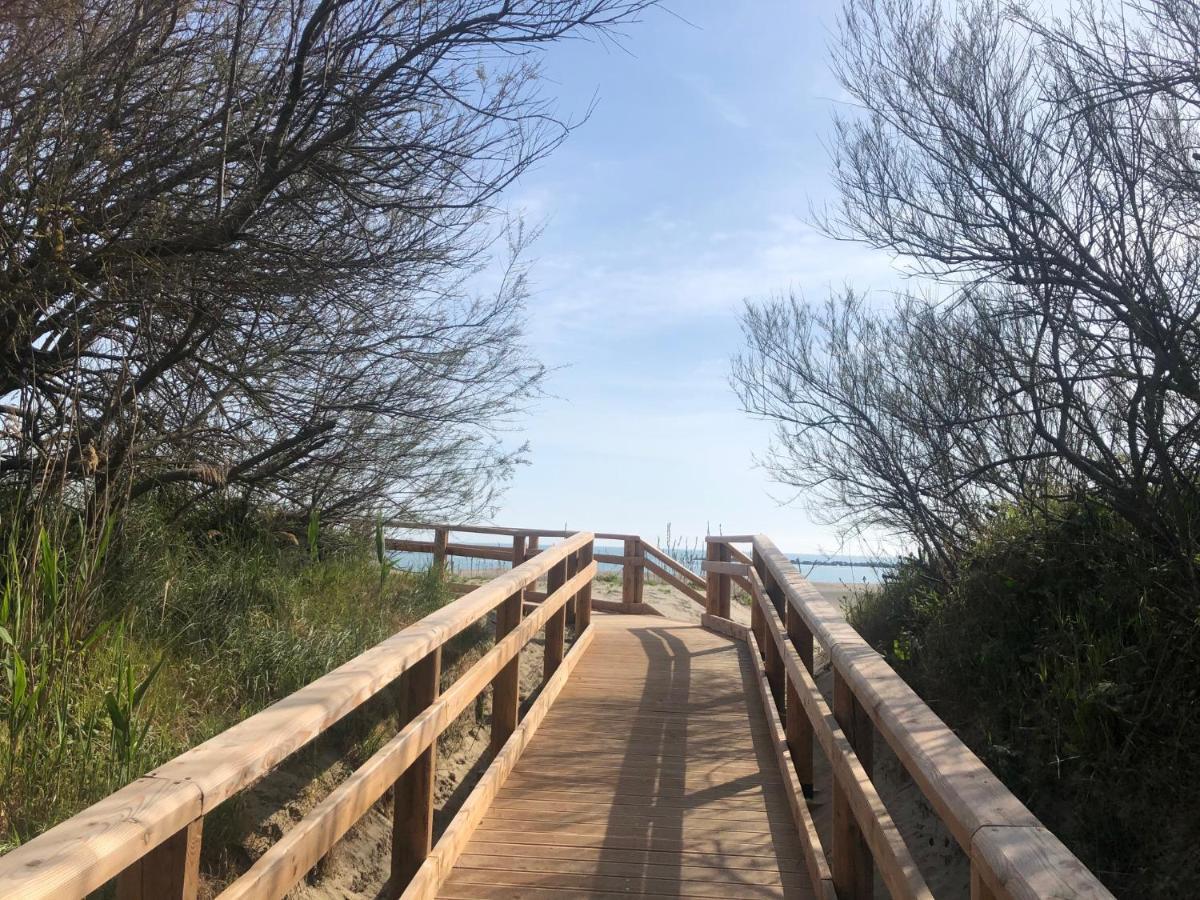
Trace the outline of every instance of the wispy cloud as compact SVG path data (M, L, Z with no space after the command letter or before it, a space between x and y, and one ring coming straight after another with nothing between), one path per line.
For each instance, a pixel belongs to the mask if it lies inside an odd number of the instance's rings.
M695 319L731 316L745 299L763 297L779 291L796 290L816 299L848 282L864 288L895 287L900 275L885 255L859 246L828 239L794 216L778 215L754 229L724 229L707 233L696 227L649 227L630 237L623 249L586 248L540 257L534 276L537 316L534 326L538 338L552 340L599 327L638 331Z

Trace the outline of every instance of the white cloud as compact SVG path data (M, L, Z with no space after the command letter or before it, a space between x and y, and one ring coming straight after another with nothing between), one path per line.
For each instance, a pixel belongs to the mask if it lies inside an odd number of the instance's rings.
M727 316L745 300L793 289L816 299L848 282L860 288L895 288L901 277L886 255L857 245L829 240L792 215L773 216L760 229L720 230L705 234L671 223L657 222L631 236L618 251L584 247L574 252L540 256L533 274L535 298L531 304L535 340L553 343L596 328L639 331L706 317Z

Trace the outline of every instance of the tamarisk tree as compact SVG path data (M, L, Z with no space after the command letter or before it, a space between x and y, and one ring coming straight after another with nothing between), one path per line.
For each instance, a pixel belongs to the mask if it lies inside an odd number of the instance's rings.
M524 233L496 215L496 196L571 130L538 94L537 46L572 35L604 35L647 5L636 0L52 0L7 4L0 19L0 484L72 483L131 497L168 487L192 497L228 489L336 512L376 504L418 513L438 503L462 512L485 503L521 453L503 435L542 377L521 341Z
M857 527L882 528L916 542L934 562L952 558L1004 500L1047 502L1081 490L1101 497L1130 524L1191 567L1200 546L1200 159L1199 14L1191 2L1157 0L1135 7L1074 5L1063 19L1043 19L991 0L956 4L953 11L923 0L857 0L846 7L835 52L836 70L855 104L835 125L834 178L841 199L821 220L829 235L865 243L901 258L922 285L891 304L871 304L849 291L820 308L780 299L751 304L744 321L749 348L733 370L746 409L778 423L773 465L781 480L823 494L834 517Z

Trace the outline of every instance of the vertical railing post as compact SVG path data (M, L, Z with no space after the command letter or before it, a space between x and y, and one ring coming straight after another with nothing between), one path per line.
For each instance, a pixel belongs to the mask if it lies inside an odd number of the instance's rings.
M512 539L512 550L511 559L512 567L515 568L526 561L526 539L524 535L514 535ZM524 590L519 593L522 605L524 601Z
M520 653L501 669L492 682L493 695L490 749L493 755L499 752L516 727L518 718L520 678ZM497 606L495 632L497 642L520 625L523 613L523 591L518 591Z
M396 781L393 793L393 821L389 891L390 897L399 897L428 855L432 846L436 752L436 740L422 753ZM440 683L441 650L439 646L405 672L401 679L399 722L402 728L438 698Z
M785 732L790 755L805 796L812 797L813 791L814 730L811 723L801 704L798 689L785 670L783 676L785 700L784 713ZM814 671L813 638L799 611L788 601L784 592L768 568L762 555L755 548L752 558L752 563L773 606L781 611L788 637L810 674ZM762 632L766 628L756 603L752 610L752 627L762 644Z
M203 817L190 823L126 868L117 878L116 893L118 900L195 900L198 894Z
M551 615L545 626L545 636L543 681L548 680L561 663L564 656L565 642L566 606L564 606ZM568 559L564 559L550 568L547 577L547 599L566 583L568 570Z
M433 547L433 566L440 574L444 574L446 566L448 540L449 538L449 529L442 527L434 528Z
M790 753L805 796L813 797L813 785L814 733L812 724L802 706L797 685L785 673L786 698L785 709L785 731ZM809 673L813 673L814 659L812 634L800 614L791 604L786 604L786 625L788 637Z
M535 556L540 552L539 548L540 536L536 534L529 534L527 537L527 546L525 552L525 559L527 560Z
M833 834L831 860L831 871L837 896L849 900L872 900L874 878L872 857L864 836L853 815L847 794L835 779L833 786ZM833 709L835 718L869 777L873 767L873 724L835 664L834 668Z
M623 569L622 602L628 605L637 604L643 602L644 580L644 569L642 565L643 553L641 538L631 537L624 540L623 551Z
M575 628L576 640L590 626L591 618L592 580L589 580L575 597ZM590 541L579 551L579 568L583 569L592 563L594 554L594 541Z
M706 575L706 611L711 615L719 616L726 619L730 618L730 611L732 591L732 580L730 574L708 571ZM722 541L708 539L706 546L706 559L710 562L725 562L732 561L728 546Z
M976 862L972 860L970 866L970 900L998 900L997 896L985 881Z
M567 560L566 579L569 580L575 576L580 570L583 564L581 560L581 548L568 556ZM574 627L576 619L576 605L575 600L577 595L573 595L567 602L564 608L565 616L565 625Z
M644 599L645 568L644 563L645 554L643 541L640 537L635 539L633 543L634 571L634 603L641 604Z

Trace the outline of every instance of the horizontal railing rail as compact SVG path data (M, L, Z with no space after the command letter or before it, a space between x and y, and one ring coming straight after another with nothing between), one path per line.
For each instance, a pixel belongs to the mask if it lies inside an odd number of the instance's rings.
M431 857L434 755L437 737L491 685L492 693L491 768L510 766L515 758L509 742L525 743L565 679L564 658L574 664L591 639L591 583L595 573L593 534L577 533L398 633L298 691L152 771L0 859L0 896L28 898L81 897L116 878L118 898L195 897L204 815L258 779L400 678L403 728L228 887L221 898L283 896L389 788L395 791L391 895L432 896L439 882L437 870L425 865ZM442 646L494 611L496 615L496 644L439 695ZM522 719L519 715L519 652L542 628L546 632L541 693ZM522 593L544 576L548 587L543 604L524 619ZM470 796L458 815L477 816L485 800ZM564 653L568 611L575 624L576 638L569 655ZM495 773L477 786L475 792L496 781ZM453 855L452 847L442 854L442 863Z
M384 521L384 527L413 532L432 532L431 539L386 537L385 548L395 551L431 554L435 566L445 567L450 556L518 564L538 553L541 538L559 538L570 533L556 530ZM638 611L644 604L645 572L682 592L684 596L701 606L706 605L705 580L687 565L638 535L612 532L596 532L595 539L622 543L622 553L594 553L596 563L621 567L622 574L622 600L618 606L598 600L596 605L610 611ZM505 546L450 541L453 534L477 534L512 538L511 550ZM471 584L451 583L452 590L463 593L474 588ZM526 599L541 600L537 590L529 590Z
M1028 810L855 631L835 605L820 595L766 536L709 536L706 569L709 614L728 620L731 582L744 576L752 598L750 639L761 662L760 687L776 737L776 747L817 896L861 900L873 897L875 867L892 897L931 897L930 891L872 782L875 731L883 737L970 861L971 900L1010 900L1034 898L1112 898L1100 881ZM829 761L832 774L832 843L826 856L803 797L812 793L814 740ZM829 657L833 673L832 710L813 679L814 637ZM752 545L752 558L731 546L738 543Z
M766 537L757 534L707 537L703 576L638 535L388 522L388 527L432 531L431 540L386 537L390 550L432 553L436 568L455 555L508 562L512 569L481 586L461 585L461 597L272 706L165 764L0 859L0 897L81 897L115 879L119 899L195 897L204 817L389 686L399 687L398 733L289 830L221 894L220 898L282 897L390 790L394 793L391 874L385 894L410 900L434 896L596 632L590 627L592 611L642 612L646 572L704 606L702 625L750 644L759 664L755 680L814 893L823 900L863 900L873 897L875 870L893 897L926 898L932 894L872 779L875 733L881 734L969 859L972 900L1031 898L1111 898L1102 885L968 749ZM437 738L490 687L493 695L488 769L435 844L432 839ZM494 612L496 641L441 691L441 652L446 642ZM830 761L832 828L827 852L809 810L816 748ZM545 634L542 685L530 704L520 704L519 654L538 633ZM592 583L600 561L622 567L622 602L592 602ZM816 643L828 654L833 673L832 698L828 701L813 677ZM743 588L751 606L749 628L733 620L733 585ZM510 536L511 547L449 540L455 533ZM596 554L595 539L621 542L621 553ZM574 622L575 642L566 650L567 626Z

